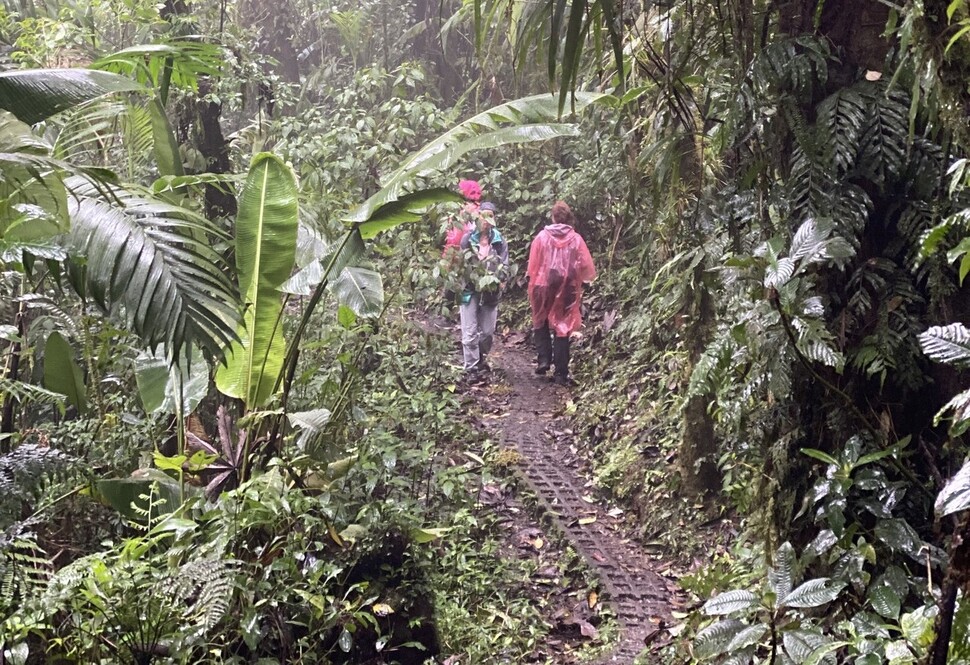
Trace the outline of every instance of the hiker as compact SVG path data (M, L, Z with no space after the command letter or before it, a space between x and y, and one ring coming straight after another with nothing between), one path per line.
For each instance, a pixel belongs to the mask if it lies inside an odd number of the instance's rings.
M445 244L442 256L447 257L458 253L461 240L463 235L475 229L480 206L479 202L483 193L479 183L473 180L461 179L458 184L458 188L465 200L465 204L459 213L449 218L449 227L446 235Z
M497 317L499 296L508 265L508 245L495 225L495 206L490 202L483 202L480 207L476 228L463 234L460 244L463 255L463 273L465 285L461 298L460 313L462 335L463 367L469 377L474 378L489 370L486 357L492 346Z
M463 179L458 182L458 188L465 200L465 204L457 214L449 216L447 223L447 229L440 267L440 273L445 277L444 299L448 309L457 302L454 273L461 258L460 242L464 234L475 230L479 213L479 203L482 193L479 183L473 180Z
M596 272L591 256L584 240L574 229L575 219L570 207L562 201L556 201L551 210L551 224L544 227L532 241L528 266L528 291L533 323L533 337L538 356L536 374L544 375L554 363L554 382L559 385L568 385L572 383L568 372L570 335L582 325L581 304L583 284L595 278Z

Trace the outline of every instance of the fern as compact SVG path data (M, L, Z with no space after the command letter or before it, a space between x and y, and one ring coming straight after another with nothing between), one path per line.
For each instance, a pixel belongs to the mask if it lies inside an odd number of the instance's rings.
M62 416L66 410L66 400L65 396L35 385L0 377L0 403L7 399L11 399L22 405L33 403L44 403L56 406Z
M897 179L905 167L909 138L908 101L905 96L897 91L885 91L883 86L877 86L869 91L870 101L870 120L863 136L859 161L866 176L883 187L887 187Z
M42 322L49 323L49 329L63 333L66 337L75 338L79 336L80 332L74 316L53 300L50 296L31 293L19 297L17 301L22 302L31 314L31 328L38 326Z
M35 594L45 587L50 576L51 563L37 544L33 534L21 534L4 543L0 541L0 617L5 617L23 605L25 599Z
M50 474L63 468L73 461L71 457L59 451L38 445L26 443L20 445L11 452L0 457L0 525L6 518L19 513L20 502L29 497L41 482Z
M839 90L821 102L817 109L816 129L819 135L819 142L822 147L821 157L825 165L837 176L841 176L852 170L855 165L859 151L860 143L866 124L866 100L856 91L850 88Z
M192 629L204 632L212 628L228 612L234 589L234 579L230 561L214 559L202 559L189 562L171 573L171 577L163 582L164 586L159 591L169 589L172 597L178 604L183 605L182 622L186 629Z

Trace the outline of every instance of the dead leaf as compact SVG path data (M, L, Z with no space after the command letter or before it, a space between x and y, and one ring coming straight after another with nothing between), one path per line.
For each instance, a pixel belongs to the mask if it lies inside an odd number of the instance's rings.
M371 607L375 615L383 617L394 613L393 608L389 605L385 603L376 603Z
M594 516L590 517L585 517L578 520L578 525L587 525L596 522L597 518Z
M598 595L595 591L591 591L588 595L587 600L587 604L590 609L594 609L598 602Z
M586 621L582 620L578 622L580 627L580 631L583 636L594 640L598 638L598 632L596 628L591 624Z

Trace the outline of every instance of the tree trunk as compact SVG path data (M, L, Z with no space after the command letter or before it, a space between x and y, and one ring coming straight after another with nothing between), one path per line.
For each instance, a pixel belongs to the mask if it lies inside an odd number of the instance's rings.
M231 168L228 143L225 139L221 129L220 118L222 105L202 99L208 94L211 84L210 80L202 79L199 83L199 101L197 102L198 128L199 135L197 139L198 147L205 159L209 172L220 174L229 173ZM212 185L206 185L205 194L205 212L208 219L219 217L233 217L237 211L237 202L233 195Z
M679 463L684 492L692 496L701 496L718 490L721 486L721 477L716 463L717 449L714 426L708 407L714 400L714 395L708 393L689 397L684 409L679 456ZM709 290L704 281L704 267L701 263L694 269L693 282L697 286L692 299L693 316L689 317L689 369L693 371L705 348L716 316Z

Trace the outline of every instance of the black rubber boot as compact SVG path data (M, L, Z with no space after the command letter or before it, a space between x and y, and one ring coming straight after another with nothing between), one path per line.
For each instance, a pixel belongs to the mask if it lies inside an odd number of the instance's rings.
M552 357L553 353L548 324L542 328L533 330L533 341L537 351L538 360L538 364L535 370L536 374L542 375L546 373L552 364Z
M553 359L555 367L555 373L554 375L556 382L565 385L569 384L569 373L568 368L570 355L569 350L570 339L567 337L562 337L556 336L554 340L553 349Z

